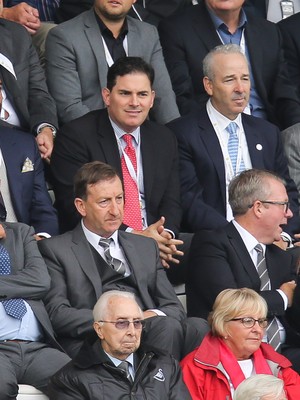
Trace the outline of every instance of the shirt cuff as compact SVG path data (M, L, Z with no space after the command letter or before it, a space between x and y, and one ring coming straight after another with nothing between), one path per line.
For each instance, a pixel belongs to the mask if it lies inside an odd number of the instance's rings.
M280 289L276 289L280 295L281 295L284 302L284 310L287 310L288 304L288 298L285 293L281 290Z
M155 313L159 316L166 316L166 314L160 310L156 309L151 309L147 311L151 311Z

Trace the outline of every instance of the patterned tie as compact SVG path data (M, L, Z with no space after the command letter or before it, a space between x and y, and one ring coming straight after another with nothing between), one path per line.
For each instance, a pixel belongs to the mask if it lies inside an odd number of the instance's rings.
M129 383L133 383L133 380L131 375L129 371L129 362L125 361L122 361L118 366L118 368L125 372L126 376L126 378L131 382Z
M228 147L228 152L231 160L232 166L234 173L235 174L245 169L244 163L242 159L239 167L239 171L235 170L237 169L237 160L239 145L239 139L237 135L237 124L234 122L230 122L226 129L229 134Z
M12 299L3 301L2 300L2 304L7 314L12 317L21 320L26 313L27 311L25 303L23 299ZM0 245L0 275L9 275L11 272L11 266L9 254L3 245Z
M126 269L125 264L120 260L116 258L112 257L111 253L110 252L110 244L113 240L112 238L108 239L101 238L99 241L99 245L104 249L104 253L106 260L107 264L114 270L118 273L124 276Z
M127 225L134 229L138 230L142 230L142 220L140 203L139 198L139 193L136 181L132 178L129 171L125 160L124 155L122 155L121 162L123 178L125 195L124 213L124 217L123 222ZM131 162L136 173L137 171L137 166L136 153L134 148L132 144L132 135L128 134L124 134L122 137L126 143L125 152L128 156Z
M256 250L257 254L257 271L259 275L261 281L261 285L260 289L261 291L266 290L271 290L271 285L266 263L265 258L263 254L263 249L261 245L257 244L254 249ZM281 344L280 335L280 331L278 322L275 316L269 323L266 330L268 342L277 352Z

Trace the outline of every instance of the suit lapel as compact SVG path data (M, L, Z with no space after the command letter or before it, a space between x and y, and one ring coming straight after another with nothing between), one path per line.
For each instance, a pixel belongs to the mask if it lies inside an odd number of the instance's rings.
M87 277L94 288L97 299L102 293L102 284L97 266L94 259L89 243L86 238L84 234L80 222L73 231L72 242L73 240L72 250L77 260L79 265L83 272Z
M102 150L106 163L115 167L118 173L122 176L122 172L120 155L117 142L114 131L110 122L108 116L107 110L102 110L100 114L98 128L98 138L97 136L98 145Z
M22 126L28 126L27 122L25 122L29 120L29 115L27 110L24 104L23 95L18 83L18 82L12 74L3 67L1 67L1 72L2 78L6 89L8 98L12 101L15 111L17 112ZM15 63L14 57L15 51L12 44L12 39L9 31L8 31L5 26L1 30L1 53L7 57L11 62L14 67ZM17 73L17 71L14 72Z
M263 169L265 168L265 165L263 155L263 143L260 135L257 129L252 123L253 120L255 125L255 120L252 119L252 117L249 117L242 113L242 121L247 142L248 149L251 160L252 166L256 168Z
M199 134L206 150L210 157L212 162L215 166L215 169L218 177L222 195L224 206L226 203L226 181L225 174L224 159L221 147L216 133L210 121L206 110L203 110L199 116L198 120L199 128Z
M85 14L85 18L84 22L85 28L84 28L87 39L90 43L91 49L95 56L96 61L98 66L98 72L100 84L102 88L106 87L107 83L107 76L108 66L106 60L105 52L102 39L101 32L94 13L93 7L90 11ZM101 96L101 93L98 94Z
M217 46L222 44L222 43L217 33L213 23L209 14L203 1L199 6L195 6L195 12L192 16L191 23L193 25L195 32L199 37L201 41L205 46L208 52L213 48Z
M226 233L227 231L228 238L239 260L240 264L248 275L250 279L253 283L253 287L260 287L260 282L258 274L256 268L240 235L232 223L230 223L225 227Z
M147 122L142 125L140 130L141 136L141 150L143 170L143 176L145 196L147 204L151 203L150 202L151 195L154 182L154 178L156 175L155 171L156 167L155 163L153 161L155 157L155 148L158 144L154 142L152 138L151 131L148 127Z
M148 286L147 281L147 275L142 267L143 263L138 254L133 244L129 239L130 237L128 233L118 230L118 236L120 244L124 252L130 267L135 277L138 289L139 295L143 301L144 304L149 304L149 299L144 297L149 293L145 293L145 289Z
M17 216L23 215L22 210L22 182L21 178L22 162L26 160L21 160L22 154L18 152L18 146L15 139L12 131L7 134L4 134L8 132L4 132L0 136L0 147L2 151L2 156L5 163L10 194L11 194L11 198L14 208L14 210ZM21 163L16 162L17 160Z

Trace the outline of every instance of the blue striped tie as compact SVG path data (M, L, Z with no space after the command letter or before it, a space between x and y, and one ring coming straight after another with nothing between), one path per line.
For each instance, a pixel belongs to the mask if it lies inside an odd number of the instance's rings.
M18 319L22 319L24 315L25 315L27 311L25 303L23 299L19 298L18 299L14 299L6 300L2 301L2 304L6 312L6 314L14 318ZM4 246L0 244L0 275L10 275L11 273L11 267L10 258L8 252Z
M234 122L230 122L226 129L229 134L228 147L228 152L231 160L232 166L234 173L235 174L245 169L244 163L242 159L239 167L239 171L236 171L237 165L237 160L239 144L239 140L237 134L237 124Z

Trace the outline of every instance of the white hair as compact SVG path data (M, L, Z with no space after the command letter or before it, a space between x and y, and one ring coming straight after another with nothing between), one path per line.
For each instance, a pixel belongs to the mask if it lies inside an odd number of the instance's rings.
M233 400L279 400L283 399L284 393L284 382L280 379L272 375L258 374L247 379L242 382L237 388L234 394Z

